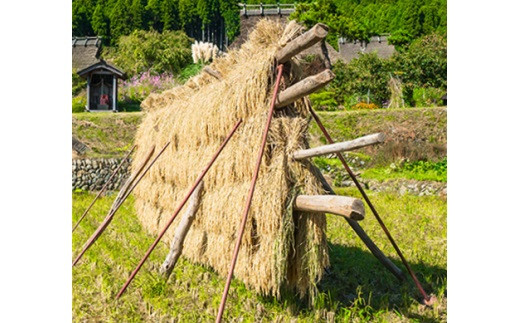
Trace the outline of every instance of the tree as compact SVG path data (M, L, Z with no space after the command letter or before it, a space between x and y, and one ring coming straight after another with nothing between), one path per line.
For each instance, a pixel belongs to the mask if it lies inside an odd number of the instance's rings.
M164 19L162 15L162 0L149 0L145 8L146 12L145 17L146 17L146 21L148 28L161 32L163 29L163 21Z
M161 21L163 26L163 30L175 30L180 29L181 25L179 23L179 15L178 0L163 0L161 7Z
M150 31L136 30L129 35L120 37L117 50L107 54L107 59L113 61L115 65L119 67L131 76L143 73L148 71L153 74L161 74L166 72L174 74L178 73L191 62L191 52L190 47L193 41L183 31L164 31L160 33L156 31Z
M94 8L94 3L90 0L74 0L72 3L72 31L73 35L78 36L89 36L93 35L93 31L91 23L92 15Z
M103 37L103 39L110 39L109 19L106 14L106 9L104 1L99 1L97 4L92 17L92 27L95 34L99 36Z
M130 5L129 0L117 0L110 14L110 25L111 43L115 44L120 36L127 35L131 33L133 29L132 16L130 9Z
M132 30L139 29L143 29L145 26L143 22L143 20L145 12L145 6L146 0L132 0L132 2L130 6L130 13L132 24Z

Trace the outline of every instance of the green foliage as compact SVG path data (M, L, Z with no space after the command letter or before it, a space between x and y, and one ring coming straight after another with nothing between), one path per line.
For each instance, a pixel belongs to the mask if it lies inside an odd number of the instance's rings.
M365 54L360 53L358 58L353 59L347 64L339 60L333 67L336 77L326 88L314 95L314 96L322 101L316 101L318 106L323 104L325 98L334 99L337 104L330 103L327 109L332 110L337 106L343 106L348 109L361 103L373 103L380 107L389 105L393 107L412 106L433 106L442 104L442 97L447 91L447 42L445 36L438 34L431 34L418 38L403 50L394 54L390 59L379 58L375 52Z
M420 36L434 32L445 32L447 27L446 12L447 0L397 0L393 1L383 0L317 0L312 2L306 1L300 2L291 17L301 22L309 27L319 22L327 24L331 29L327 39L333 47L337 46L336 39L340 36L353 40L368 40L371 36L386 33L392 34L391 42L401 48Z
M74 96L78 95L81 91L85 89L87 84L86 80L78 75L74 69L72 72L72 96Z
M99 36L104 38L108 38L110 34L109 22L109 18L106 11L106 6L103 1L99 1L97 4L93 13L92 22L91 20L93 30L95 34Z
M309 96L310 99L314 108L318 110L329 110L327 111L336 110L334 109L338 107L338 102L334 99L335 93L331 91L323 91L315 93L314 93Z
M120 36L127 35L133 30L133 17L130 8L130 4L131 4L129 0L118 0L110 11L110 21L109 23L110 27L110 31L111 43L115 43Z
M193 63L188 65L179 73L178 78L181 83L185 82L190 78L193 76L197 75L202 69L205 65L201 63L196 63L198 64Z
M333 66L333 70L336 76L335 78L327 88L327 91L334 91L334 98L338 103L348 108L360 102L370 103L374 103L381 107L390 95L388 84L390 78L388 61L378 57L376 53L370 53L366 54L360 54L359 58L352 59L348 65L340 61Z
M189 35L193 37L201 37L203 30L210 30L217 33L224 30L221 25L225 23L225 30L230 41L238 34L240 21L238 6L238 0L109 0L72 0L72 6L73 36L91 36L95 34L103 36L105 41L113 45L117 43L119 37L127 35L136 30L155 30L159 32L182 29Z
M441 89L430 87L425 88L413 88L413 100L416 106L421 107L427 107L438 106L442 105L442 97L446 92Z
M154 74L159 74L167 72L174 73L178 73L191 62L191 55L190 46L192 41L183 31L167 31L160 33L153 31L148 31L136 30L131 35L120 37L117 50L107 53L108 58L112 60L114 64L130 75L137 75L148 71Z
M95 9L95 0L74 0L72 3L72 31L73 35L80 35L85 36L93 34L92 25L91 26L92 15Z
M83 112L85 111L86 103L87 103L86 98L85 96L77 96L72 98L72 113L76 113Z
M447 40L445 36L437 34L432 34L420 38L414 41L407 50L396 54L392 57L391 64L393 67L393 74L402 81L403 91L406 101L413 106L413 94L414 88L425 88L429 87L436 88L446 91L447 87Z
M392 178L402 178L418 180L426 180L443 182L447 182L447 160L445 157L443 160L438 162L424 161L418 161L410 162L406 160L402 160L392 164L388 167L366 169L363 173L361 177L382 180L380 181Z

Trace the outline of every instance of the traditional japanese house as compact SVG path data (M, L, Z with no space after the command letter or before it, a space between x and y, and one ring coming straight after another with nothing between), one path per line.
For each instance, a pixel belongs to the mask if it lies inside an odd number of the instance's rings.
M117 113L117 95L118 79L125 79L124 73L115 67L102 60L78 72L78 75L87 79L87 102L86 111L104 111L111 110Z
M118 79L125 79L126 77L122 71L103 60L99 59L99 55L101 44L101 39L97 37L72 37L72 67L76 70L78 75L87 79L87 100L86 111L117 111L117 95Z

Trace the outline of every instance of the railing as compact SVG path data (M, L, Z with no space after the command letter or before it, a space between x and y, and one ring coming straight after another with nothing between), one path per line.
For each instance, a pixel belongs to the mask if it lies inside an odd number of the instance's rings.
M276 15L288 15L295 11L295 4L261 4L263 3L257 4L247 4L239 3L240 11L240 16L253 16Z

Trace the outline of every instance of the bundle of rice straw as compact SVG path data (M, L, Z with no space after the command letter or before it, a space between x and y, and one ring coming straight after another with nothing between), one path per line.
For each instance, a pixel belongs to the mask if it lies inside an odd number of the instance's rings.
M133 164L134 170L151 146L161 147L171 140L169 147L135 190L135 204L139 219L147 231L155 235L159 232L235 123L241 118L243 122L206 176L200 206L184 244L183 255L193 262L210 266L223 277L227 275L242 213L251 181L273 90L274 56L276 51L302 31L300 26L290 23L285 30L277 23L261 19L247 41L241 48L215 60L210 67L222 74L222 81L203 73L191 79L184 85L150 97L143 104L146 114L136 136L137 149ZM300 296L309 295L311 300L316 292L316 285L329 263L325 233L326 221L324 214L297 212L291 207L296 194L323 194L322 186L312 172L310 163L293 161L289 157L294 150L308 148L306 137L309 119L302 99L282 111L276 112L269 131L268 140L234 275L250 288L260 293L279 297L282 288L296 291ZM285 87L304 77L297 74L297 64L293 64L290 75L286 75ZM169 244L181 215L175 221L163 240Z

